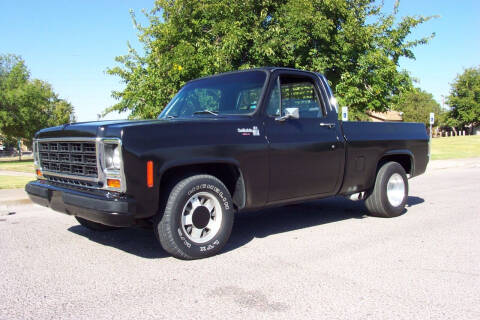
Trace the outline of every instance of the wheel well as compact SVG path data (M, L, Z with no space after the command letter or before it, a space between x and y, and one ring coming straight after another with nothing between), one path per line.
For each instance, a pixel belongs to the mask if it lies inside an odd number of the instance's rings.
M381 158L377 166L377 172L383 165L384 164L391 161L399 163L404 169L407 174L412 174L412 160L409 154L393 154L391 155L387 155Z
M198 164L184 165L170 168L162 174L160 184L160 194L168 197L171 188L179 181L187 177L198 174L208 174L214 176L223 182L231 194L234 205L238 208L242 208L245 204L245 200L246 198L243 177L239 169L235 165L227 163L206 163L202 164Z

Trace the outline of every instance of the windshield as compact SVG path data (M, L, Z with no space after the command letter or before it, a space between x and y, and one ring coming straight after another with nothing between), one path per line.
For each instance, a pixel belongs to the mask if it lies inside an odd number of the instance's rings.
M194 81L184 86L170 102L159 116L159 118L177 118L207 116L213 117L224 114L249 114L256 110L257 106L266 78L266 73L262 71L249 71L217 76Z

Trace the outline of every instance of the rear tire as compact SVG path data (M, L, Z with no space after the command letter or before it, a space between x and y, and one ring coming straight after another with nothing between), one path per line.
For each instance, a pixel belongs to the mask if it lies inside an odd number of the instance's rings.
M224 247L230 236L234 219L234 209L230 193L223 183L215 177L210 175L195 175L179 181L171 191L165 206L163 216L159 217L154 228L157 237L164 250L177 258L189 260L209 257L215 255Z
M75 216L75 218L80 224L88 229L95 231L110 231L120 229L120 227L109 226L81 218L82 217Z
M408 180L404 169L398 162L386 162L380 169L377 174L374 188L367 198L365 203L370 216L383 217L387 218L394 217L401 215L404 211L408 196Z

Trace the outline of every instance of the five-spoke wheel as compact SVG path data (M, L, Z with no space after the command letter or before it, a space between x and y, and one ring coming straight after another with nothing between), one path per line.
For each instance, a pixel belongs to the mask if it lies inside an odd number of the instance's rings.
M182 227L188 239L197 243L204 243L210 241L217 233L221 227L222 217L222 210L221 205L217 198L207 192L200 192L190 197L183 209L182 218Z

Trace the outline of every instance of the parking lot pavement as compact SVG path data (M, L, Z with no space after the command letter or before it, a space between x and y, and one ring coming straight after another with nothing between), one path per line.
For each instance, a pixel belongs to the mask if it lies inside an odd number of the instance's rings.
M57 318L82 319L170 319L174 318L197 319L227 318L232 319L273 319L300 318L347 319L480 319L480 176L479 166L467 168L451 168L430 171L424 175L411 180L408 213L395 219L368 218L362 203L337 198L238 215L230 242L222 254L208 259L193 261L181 261L168 256L157 243L151 230L135 228L103 233L93 233L76 224L74 218L32 205L9 207L0 211L0 319L34 319Z

